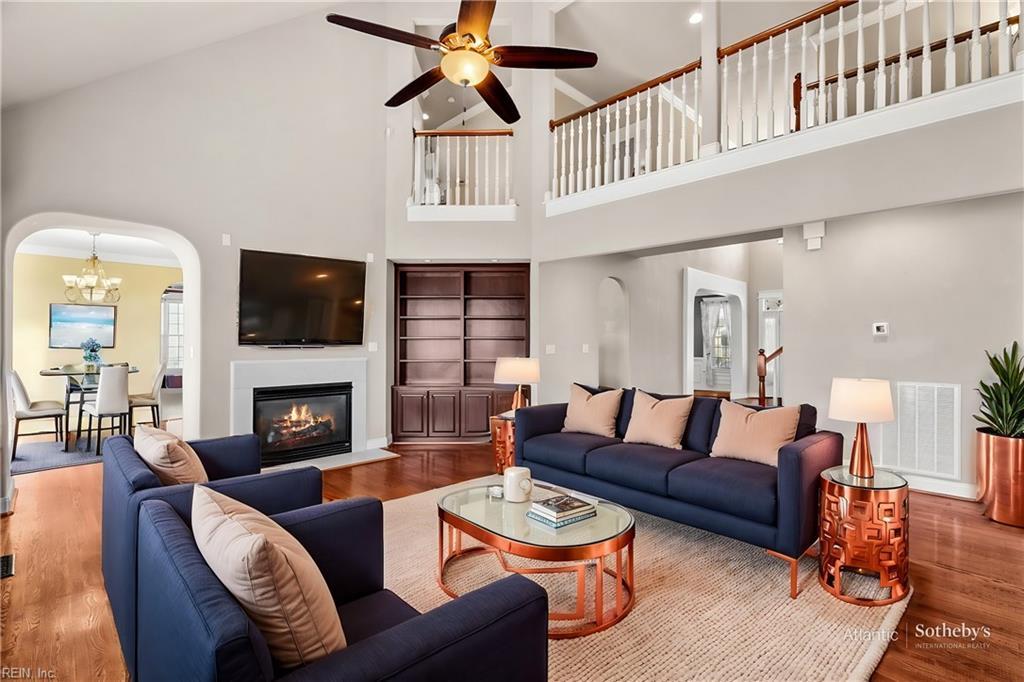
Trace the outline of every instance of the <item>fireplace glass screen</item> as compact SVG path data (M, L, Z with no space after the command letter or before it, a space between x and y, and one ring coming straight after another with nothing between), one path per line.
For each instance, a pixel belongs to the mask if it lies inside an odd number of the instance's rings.
M347 383L261 388L254 389L253 429L260 439L262 457L264 465L294 461L327 455L351 452L351 383Z

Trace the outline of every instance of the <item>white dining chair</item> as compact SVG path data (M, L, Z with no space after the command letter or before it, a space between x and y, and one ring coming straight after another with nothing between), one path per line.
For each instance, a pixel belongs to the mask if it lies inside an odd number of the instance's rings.
M8 375L15 406L15 420L13 436L12 460L16 458L16 453L19 436L19 428L22 421L45 419L53 419L55 428L53 432L56 441L59 441L63 432L64 407L60 401L32 401L17 371L11 370ZM40 435L48 435L52 432L40 432Z
M141 394L133 394L129 395L129 430L133 432L134 422L134 409L142 407L149 407L153 426L159 428L161 423L160 416L160 393L167 367L166 363L161 363L156 371L150 393Z
M93 416L97 418L95 455L99 455L102 438L103 422L105 418L111 419L110 429L112 434L126 432L129 410L128 387L128 365L101 366L99 382L94 402L83 404L82 411L89 416L87 442L87 448L91 447Z

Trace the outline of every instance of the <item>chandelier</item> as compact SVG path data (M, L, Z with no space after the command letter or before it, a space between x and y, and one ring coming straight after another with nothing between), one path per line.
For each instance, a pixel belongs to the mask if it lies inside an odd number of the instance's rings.
M92 240L92 252L90 257L86 259L84 267L79 275L62 275L65 288L65 296L69 302L101 303L116 303L120 298L119 288L122 281L122 277L107 277L102 261L98 258L96 250L96 238L100 235L91 232Z

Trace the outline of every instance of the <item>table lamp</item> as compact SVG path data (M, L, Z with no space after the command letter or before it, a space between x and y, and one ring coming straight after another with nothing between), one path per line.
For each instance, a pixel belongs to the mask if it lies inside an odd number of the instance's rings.
M832 382L829 409L829 418L841 421L853 422L857 424L851 455L849 470L851 475L863 478L873 478L874 470L866 424L893 421L894 415L890 384L888 380L852 378L834 378Z
M522 389L524 384L531 384L538 383L540 378L539 359L535 358L513 357L500 357L496 359L494 378L494 384L513 384L517 386L512 402L511 409L516 410L529 404L523 393Z

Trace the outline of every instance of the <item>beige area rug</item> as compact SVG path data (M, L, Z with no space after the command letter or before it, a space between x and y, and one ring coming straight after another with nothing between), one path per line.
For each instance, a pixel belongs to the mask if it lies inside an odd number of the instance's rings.
M549 641L549 679L558 681L645 680L866 680L879 662L889 641L884 634L896 628L910 598L891 606L871 608L848 604L832 597L817 584L815 559L805 558L801 563L799 598L789 599L788 565L753 546L636 511L637 533L635 543L637 602L623 621L604 631L582 638ZM437 498L454 486L385 502L385 585L421 611L431 610L449 600L435 582L437 555ZM458 561L449 568L449 583L464 592L504 576L493 555L481 555ZM553 606L567 607L575 595L574 578L567 574L555 577L539 576ZM501 652L495 652L495 664L500 664Z

